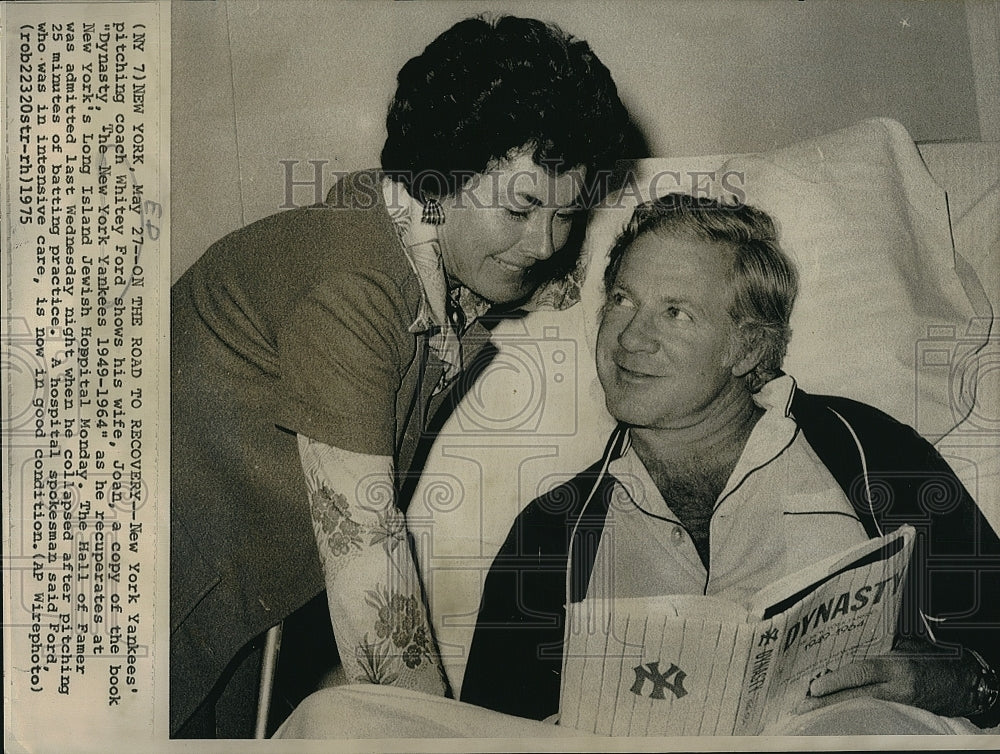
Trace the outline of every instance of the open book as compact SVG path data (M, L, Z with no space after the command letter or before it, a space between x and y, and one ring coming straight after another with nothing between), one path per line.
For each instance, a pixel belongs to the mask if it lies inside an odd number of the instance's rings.
M785 577L753 595L747 608L719 598L695 595L584 601L570 606L563 666L559 724L608 735L755 735L771 723L789 716L806 695L811 679L859 659L887 653L891 647L914 536L913 527L904 526L889 535L861 543L843 553Z

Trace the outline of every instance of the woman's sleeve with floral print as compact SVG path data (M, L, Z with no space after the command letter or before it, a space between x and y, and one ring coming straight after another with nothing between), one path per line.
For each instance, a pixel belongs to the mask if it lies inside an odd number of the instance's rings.
M306 479L312 521L325 576L330 614L338 649L348 678L353 682L395 685L438 695L447 695L447 683L430 627L420 581L402 513L395 504L392 458L354 453L298 436L299 453Z

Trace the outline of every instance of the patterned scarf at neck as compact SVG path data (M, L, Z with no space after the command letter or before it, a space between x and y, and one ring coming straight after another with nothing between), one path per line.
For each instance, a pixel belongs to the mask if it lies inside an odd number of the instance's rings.
M388 178L383 178L381 185L387 209L400 239L405 254L421 285L422 296L417 315L409 329L411 333L429 332L429 346L445 365L441 383L436 387L439 392L460 374L463 368L462 353L460 337L474 321L487 312L492 304L464 286L449 288L443 264L437 226L420 223L422 209L420 203L411 197L404 187Z

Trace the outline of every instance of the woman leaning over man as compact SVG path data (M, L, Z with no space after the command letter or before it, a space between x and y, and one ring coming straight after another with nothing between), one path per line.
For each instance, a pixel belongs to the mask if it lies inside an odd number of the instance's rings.
M324 204L267 217L220 240L179 280L172 291L171 730L176 732L227 678L227 667L247 643L325 588L338 649L348 678L446 694L447 685L434 644L401 509L399 491L409 476L433 418L487 336L480 318L487 312L571 305L577 299L579 244L567 242L621 154L629 120L608 71L587 44L537 20L505 17L462 20L402 67L388 116L381 170L349 174L334 187Z

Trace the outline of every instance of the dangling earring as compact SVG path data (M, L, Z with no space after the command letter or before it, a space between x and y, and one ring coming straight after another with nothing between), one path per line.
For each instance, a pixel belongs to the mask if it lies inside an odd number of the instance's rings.
M442 205L437 198L429 197L424 200L421 221L425 224L437 226L445 224L445 217Z

